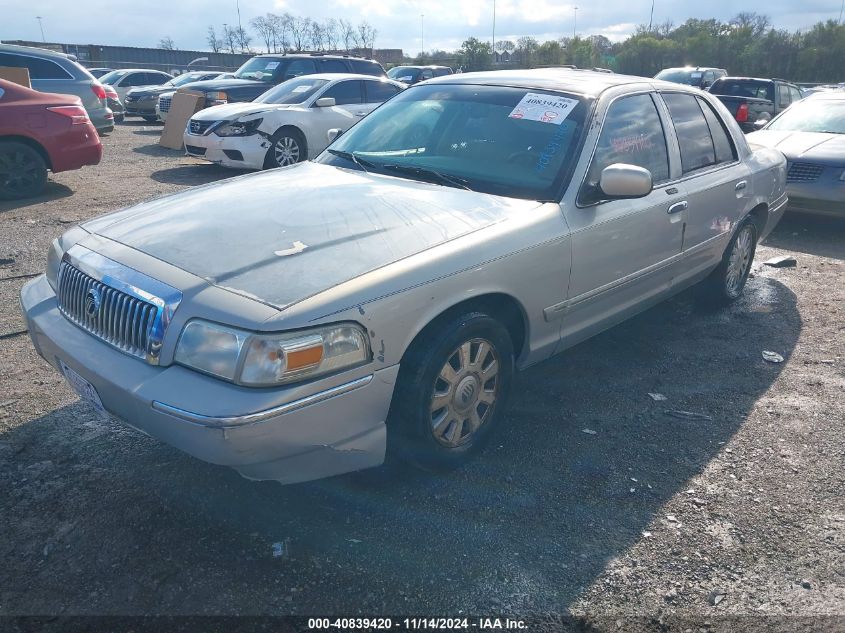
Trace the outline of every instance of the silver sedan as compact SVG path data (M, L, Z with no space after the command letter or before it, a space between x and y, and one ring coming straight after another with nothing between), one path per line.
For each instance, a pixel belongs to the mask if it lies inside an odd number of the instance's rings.
M233 179L155 200L86 223L67 232L50 249L46 274L23 287L21 301L35 348L93 405L201 459L234 467L248 478L296 482L382 464L387 450L408 462L439 470L457 467L479 451L505 421L503 413L514 372L539 362L696 283L714 305L734 301L743 291L757 244L779 220L786 203L784 155L774 149L750 149L736 123L712 95L680 85L600 73L558 69L454 75L419 84L396 96L337 139L314 161Z

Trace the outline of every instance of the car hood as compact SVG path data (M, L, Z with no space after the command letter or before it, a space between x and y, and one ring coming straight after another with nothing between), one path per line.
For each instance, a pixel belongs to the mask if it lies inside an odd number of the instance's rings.
M254 80L242 79L214 79L202 81L191 82L179 87L180 89L204 92L211 91L223 91L230 89L248 86L267 89L271 88L273 84Z
M287 109L298 107L298 104L276 104L247 102L245 103L232 103L210 107L195 113L191 118L195 120L208 121L232 120L242 116L258 114L264 112L272 110Z
M85 229L155 257L207 280L212 284L281 309L351 279L540 206L538 202L505 198L425 183L310 163L301 163L292 167L251 174L155 200L87 222Z
M177 89L173 86L157 85L149 86L134 88L128 91L127 96L138 97L147 97L161 94L165 92L175 91Z
M828 133L761 130L748 135L747 140L751 143L762 145L780 150L789 160L809 160L821 163L838 165L845 164L845 135Z

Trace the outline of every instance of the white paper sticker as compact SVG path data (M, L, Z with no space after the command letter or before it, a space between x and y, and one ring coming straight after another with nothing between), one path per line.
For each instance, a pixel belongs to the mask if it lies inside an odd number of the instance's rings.
M413 77L409 75L398 78L398 80L403 82L412 81Z
M314 85L299 85L292 89L291 93L299 93L306 92L312 89Z
M509 115L509 118L537 121L559 125L566 119L569 113L579 102L575 99L538 93L527 93Z
M273 70L279 66L280 62L276 61L271 61L273 62L268 62L265 68L265 70Z

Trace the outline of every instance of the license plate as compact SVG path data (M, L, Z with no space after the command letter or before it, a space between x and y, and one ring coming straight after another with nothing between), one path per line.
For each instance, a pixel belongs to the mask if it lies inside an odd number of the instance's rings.
M106 411L98 394L94 386L62 361L58 359L59 366L66 380L75 392L84 400L91 404L99 413L106 414Z

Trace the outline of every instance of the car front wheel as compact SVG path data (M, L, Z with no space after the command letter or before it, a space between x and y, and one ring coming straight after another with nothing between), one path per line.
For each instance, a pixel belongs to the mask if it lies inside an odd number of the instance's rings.
M37 195L44 189L47 179L47 167L45 161L38 151L25 144L16 142L1 142L0 147L0 199L19 199Z
M426 469L442 471L456 468L467 461L485 445L501 422L514 370L513 346L507 329L498 321L484 313L470 312L433 327L410 348L403 359L396 391L391 409L388 444L392 455Z
M271 146L265 159L265 168L285 167L306 160L307 156L307 152L304 139L300 133L295 130L287 129L282 129L275 133L271 140Z

